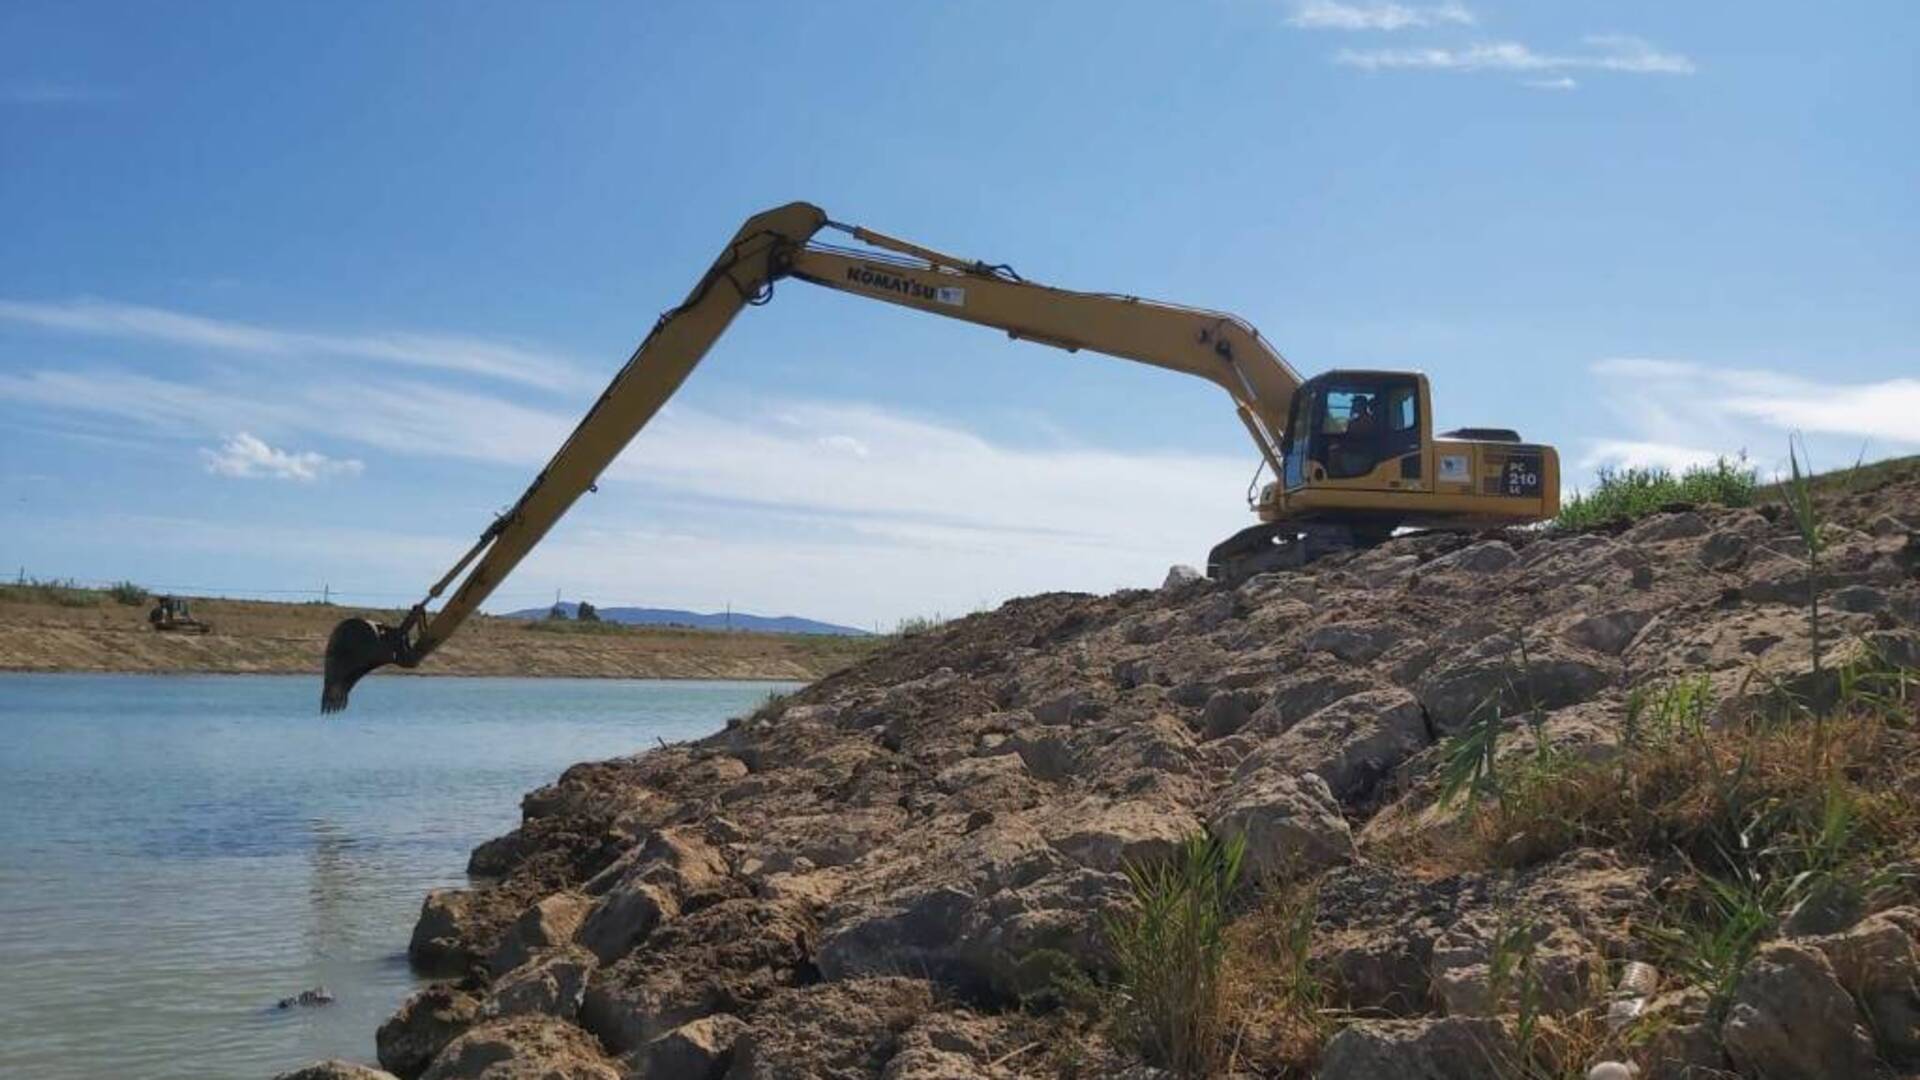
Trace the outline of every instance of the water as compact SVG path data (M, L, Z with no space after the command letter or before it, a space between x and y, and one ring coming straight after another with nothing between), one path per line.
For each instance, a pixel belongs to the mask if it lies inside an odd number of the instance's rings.
M373 1061L373 1030L415 986L403 954L422 896L429 888L461 883L471 847L518 824L518 798L572 764L706 734L788 683L371 677L356 690L350 711L323 721L317 714L317 677L0 675L0 1076L56 1080L71 1077L264 1077L324 1056ZM330 1007L276 1010L276 1000L321 984L337 996Z

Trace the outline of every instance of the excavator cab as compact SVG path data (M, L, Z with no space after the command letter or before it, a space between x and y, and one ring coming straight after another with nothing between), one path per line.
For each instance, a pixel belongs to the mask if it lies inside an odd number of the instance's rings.
M1297 565L1334 551L1381 542L1400 528L1470 530L1528 523L1553 517L1558 511L1558 459L1553 447L1522 442L1518 434L1507 429L1469 428L1433 434L1431 390L1426 375L1413 371L1335 370L1303 381L1291 401L1287 427L1280 442L1280 478L1262 488L1254 507L1261 521L1217 546L1209 556L1209 573L1227 579Z
M1294 492L1311 484L1345 486L1360 490L1402 490L1405 481L1420 481L1423 471L1423 453L1428 429L1427 380L1417 373L1335 371L1307 380L1293 400L1290 423L1281 447L1284 462L1283 487Z

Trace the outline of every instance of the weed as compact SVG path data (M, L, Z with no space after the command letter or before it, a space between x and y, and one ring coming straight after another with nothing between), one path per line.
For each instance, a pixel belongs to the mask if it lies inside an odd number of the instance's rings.
M1295 883L1269 890L1252 912L1235 924L1229 932L1229 949L1222 976L1227 995L1225 1027L1229 1046L1225 1072L1252 1071L1261 1075L1309 1076L1324 1042L1333 1029L1326 984L1310 966L1309 958L1319 907L1318 891L1313 885Z
M1441 748L1439 798L1442 804L1452 804L1464 793L1477 801L1496 791L1499 783L1497 758L1498 744L1502 729L1502 718L1496 697L1490 695L1475 709L1467 726L1458 734L1450 737Z
M1788 507L1790 518L1805 548L1808 574L1808 603L1809 631L1813 673L1817 683L1821 673L1822 663L1819 598L1820 584L1820 558L1825 548L1824 523L1816 504L1810 463L1803 471L1800 459L1805 445L1796 448L1790 440L1789 449L1791 476L1782 486L1782 495Z
M1223 1016L1220 973L1226 949L1229 903L1240 880L1245 848L1244 837L1223 838L1203 834L1190 838L1170 860L1150 866L1127 865L1131 894L1127 910L1106 920L1105 930L1114 952L1117 976L1111 1007L1121 1033L1149 1061L1184 1077L1210 1076L1222 1052Z
M1736 873L1722 878L1695 870L1693 895L1670 906L1663 920L1646 931L1647 939L1662 967L1707 992L1709 1017L1715 1024L1722 1018L1740 973L1776 924L1765 898L1763 883L1753 874Z
M1636 520L1674 503L1712 503L1730 507L1749 506L1754 500L1757 480L1743 453L1736 459L1719 458L1712 466L1692 466L1677 476L1665 469L1601 470L1596 487L1590 492L1576 491L1563 505L1555 523L1562 528L1588 528L1613 522Z
M71 580L63 581L55 579L43 580L23 577L15 583L0 586L0 600L24 603L40 603L73 608L98 606L106 595L98 590L82 588Z
M937 612L930 616L913 616L899 619L893 632L894 636L904 638L917 636L937 629L950 620Z
M107 588L106 592L116 603L127 606L139 606L145 604L148 598L147 590L132 581L123 580L113 584Z

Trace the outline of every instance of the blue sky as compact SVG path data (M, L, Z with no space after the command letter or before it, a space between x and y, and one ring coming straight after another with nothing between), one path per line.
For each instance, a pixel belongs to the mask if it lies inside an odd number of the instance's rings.
M852 222L1015 267L1031 279L1228 309L1252 321L1306 373L1337 366L1418 367L1432 375L1441 424L1503 424L1559 446L1572 484L1608 463L1677 463L1744 449L1770 473L1798 430L1823 466L1920 450L1920 93L1912 54L1920 8L1899 1L1848 5L1200 0L1190 3L448 5L40 4L15 0L0 13L0 563L31 573L243 592L329 587L353 600L399 604L414 598L522 488L662 309L677 301L747 213L803 197ZM1217 389L1167 372L1008 342L997 334L786 283L771 306L746 313L669 408L501 591L499 609L565 594L605 602L792 612L867 625L934 611L957 613L1033 590L1149 584L1247 521L1241 498L1256 462Z

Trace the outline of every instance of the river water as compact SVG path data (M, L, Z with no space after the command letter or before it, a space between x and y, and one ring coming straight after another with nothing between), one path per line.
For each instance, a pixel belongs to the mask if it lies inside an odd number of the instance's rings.
M52 1080L103 1077L264 1077L323 1056L373 1062L373 1031L415 985L403 952L425 890L464 882L465 857L474 845L517 824L519 797L577 761L609 757L709 733L791 683L372 677L356 690L350 711L324 720L317 713L317 676L0 675L0 1076ZM337 997L330 1007L276 1010L275 1001L322 984Z

